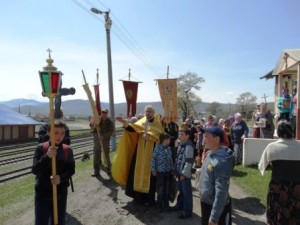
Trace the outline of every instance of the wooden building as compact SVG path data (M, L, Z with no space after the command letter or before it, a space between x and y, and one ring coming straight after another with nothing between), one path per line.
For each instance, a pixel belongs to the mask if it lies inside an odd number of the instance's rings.
M300 98L300 82L298 82L300 78L300 49L288 49L283 51L280 56L278 61L273 70L272 70L260 79L270 79L275 78L275 86L274 90L275 97L274 112L278 112L277 106L278 98L281 97L284 89L288 89L291 96L296 94L297 100L297 115L300 114L300 106L299 102ZM297 123L296 135L296 139L300 140L300 126L297 125L300 124L300 120L299 116L297 116L296 125Z
M1 106L0 111L0 143L6 143L8 142L32 140L36 138L35 135L35 126L41 124L41 123L36 121L31 118L17 112L11 109Z

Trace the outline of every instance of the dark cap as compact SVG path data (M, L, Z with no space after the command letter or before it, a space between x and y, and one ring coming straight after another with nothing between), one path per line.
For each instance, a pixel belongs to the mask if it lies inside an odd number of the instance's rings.
M224 138L224 131L222 130L223 129L217 126L209 126L211 127L203 128L200 130L205 133L210 133L216 136L220 137L220 141L222 142Z
M108 110L106 109L102 109L101 112L109 113L108 112Z

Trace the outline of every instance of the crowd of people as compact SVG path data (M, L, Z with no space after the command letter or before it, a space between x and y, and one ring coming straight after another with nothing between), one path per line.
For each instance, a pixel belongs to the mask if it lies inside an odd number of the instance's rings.
M137 204L151 205L155 205L155 201L159 212L164 212L170 210L179 210L178 219L185 219L191 217L193 212L192 179L192 173L195 166L195 158L198 157L202 158L202 169L200 177L200 201L202 212L202 224L231 224L231 200L229 194L229 188L230 178L235 162L235 154L229 147L230 145L239 144L241 140L241 136L247 137L248 133L248 129L239 124L245 124L242 119L240 114L236 114L234 123L232 124L225 120L220 123L216 122L214 116L209 116L207 121L197 121L191 116L183 123L178 126L171 118L170 123L165 123L165 119L155 114L155 109L151 106L146 106L145 111L145 116L134 123L118 116L116 120L122 123L125 131L118 144L117 155L112 165L112 175L115 181L122 185L126 185L125 194L133 198ZM178 193L175 206L170 209L169 202L172 188L171 181L172 177L176 177L177 183ZM226 133L224 128L229 129L229 135ZM231 128L235 125L235 129ZM235 138L233 141L231 137Z
M195 169L200 168L199 187L202 225L232 224L231 213L231 199L229 195L230 178L235 165L241 164L243 155L243 140L249 136L249 129L241 113L235 113L232 117L218 119L213 115L197 120L190 116L184 122L179 125L170 117L168 123L160 115L156 115L153 107L149 104L145 109L145 113L129 120L121 117L116 117L115 120L123 124L124 132L118 143L116 156L112 164L109 157L109 143L114 130L114 121L108 117L108 110L104 109L101 112L100 121L90 120L91 133L93 134L94 146L93 177L100 177L100 169L103 163L107 173L118 183L125 186L125 194L132 198L136 204L141 204L149 206L157 206L158 212L173 210L179 211L178 218L183 219L191 217L193 213L192 174ZM285 120L279 122L277 131L279 140L266 147L259 164L259 170L263 174L268 165L273 164L272 179L269 186L267 216L268 224L300 224L299 207L300 202L299 197L300 183L299 179L300 164L299 143L294 140L294 129L291 123ZM67 190L69 179L75 172L75 164L72 150L69 146L64 144L68 128L63 122L56 122L55 127L55 147L51 146L49 142L50 126L43 128L48 136L37 147L35 152L32 170L36 176L35 195L35 224L45 224L51 217L52 205L51 185L55 184L58 188L59 214L59 224L65 224L64 217L66 212ZM267 108L267 104L258 104L252 115L253 123L253 138L273 138L275 129L274 122L274 116ZM51 176L51 160L53 156L57 156L58 171L56 176ZM174 186L173 179L176 179L175 188L178 192L175 206L170 208L169 204ZM281 119L286 119L287 112L282 112ZM294 198L294 202L289 202L289 198ZM104 157L104 163L101 157L102 153ZM285 153L291 151L290 155ZM282 107L278 102L278 107Z

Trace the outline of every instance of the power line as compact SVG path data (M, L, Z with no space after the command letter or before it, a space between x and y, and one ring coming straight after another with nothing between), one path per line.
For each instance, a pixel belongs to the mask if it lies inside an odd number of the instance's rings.
M91 15L98 20L104 24L104 22L98 17L94 14L90 12L90 10L85 7L80 3L76 0L70 0L74 3L80 8L85 11L89 14Z
M139 53L143 58L143 59L149 68L149 63L151 66L150 70L151 69L154 73L160 72L158 73L161 73L162 70L158 64L156 64L154 60L146 54L144 50L130 33L117 17L112 11L111 13L113 18L117 23L114 24L113 29L122 34L121 37L125 37L125 39L129 42L131 47L138 51ZM103 6L108 9L108 7L99 0L96 1L101 4ZM158 69L157 72L156 71L153 71L154 68L154 70ZM120 27L118 25L119 23Z
M151 58L144 53L146 52L144 50L139 44L136 40L130 33L126 28L116 16L113 12L112 15L115 21L116 20L118 22L125 32L133 42L140 50L141 52L142 53L146 55L151 63L152 63L156 66L161 70L162 70L158 64L156 64L156 62Z
M112 25L112 30L117 37L136 57L144 63L149 70L151 70L157 77L157 73L162 74L161 69L158 64L154 63L156 62L148 56L143 49L120 21L115 15L113 15L113 17L116 22L113 27ZM104 21L94 14L86 7L84 6L76 0L72 0L76 5L89 14L92 15L99 20L104 24ZM95 3L94 5L90 0L82 0L90 7L96 7ZM109 8L100 1L98 0L96 1L103 6L108 9ZM118 24L119 22L120 26Z

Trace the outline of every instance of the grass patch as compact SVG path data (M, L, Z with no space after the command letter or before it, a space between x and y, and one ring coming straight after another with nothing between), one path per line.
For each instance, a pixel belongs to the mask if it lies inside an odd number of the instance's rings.
M7 219L20 214L25 211L28 207L33 206L34 184L34 176L30 175L22 178L5 183L0 185L0 221L4 221Z
M89 134L90 133L90 129L82 129L80 130L71 130L70 133L71 138L72 137L84 134Z
M20 215L27 210L34 207L34 175L30 175L14 180L10 181L0 185L0 225L1 225L7 220L15 216ZM76 172L73 177L75 191L76 193L76 181L81 179L82 177L86 175L85 170L92 170L93 164L93 159L84 162L78 161L76 163ZM71 191L71 189L68 190Z
M271 179L271 170L267 170L264 175L262 177L256 165L251 166L247 167L243 167L242 165L237 165L239 166L235 166L235 168L232 177L235 183L236 184L242 188L245 192L250 194L251 196L259 198L261 203L265 206L266 206L266 201L268 186Z
M91 134L90 131L90 129L82 129L78 130L70 130L70 136L72 137L84 134ZM115 131L118 132L120 132L124 130L124 128L122 127L116 127Z
M15 216L20 215L25 212L29 209L34 207L34 175L30 175L14 180L10 181L0 185L0 225L1 225L10 218ZM92 172L93 170L93 156L91 159L84 162L76 161L76 171L73 177L74 187L76 194L76 182L82 182L81 179L86 176L88 170ZM113 159L115 152L110 152L111 159ZM69 187L69 193L71 190Z

